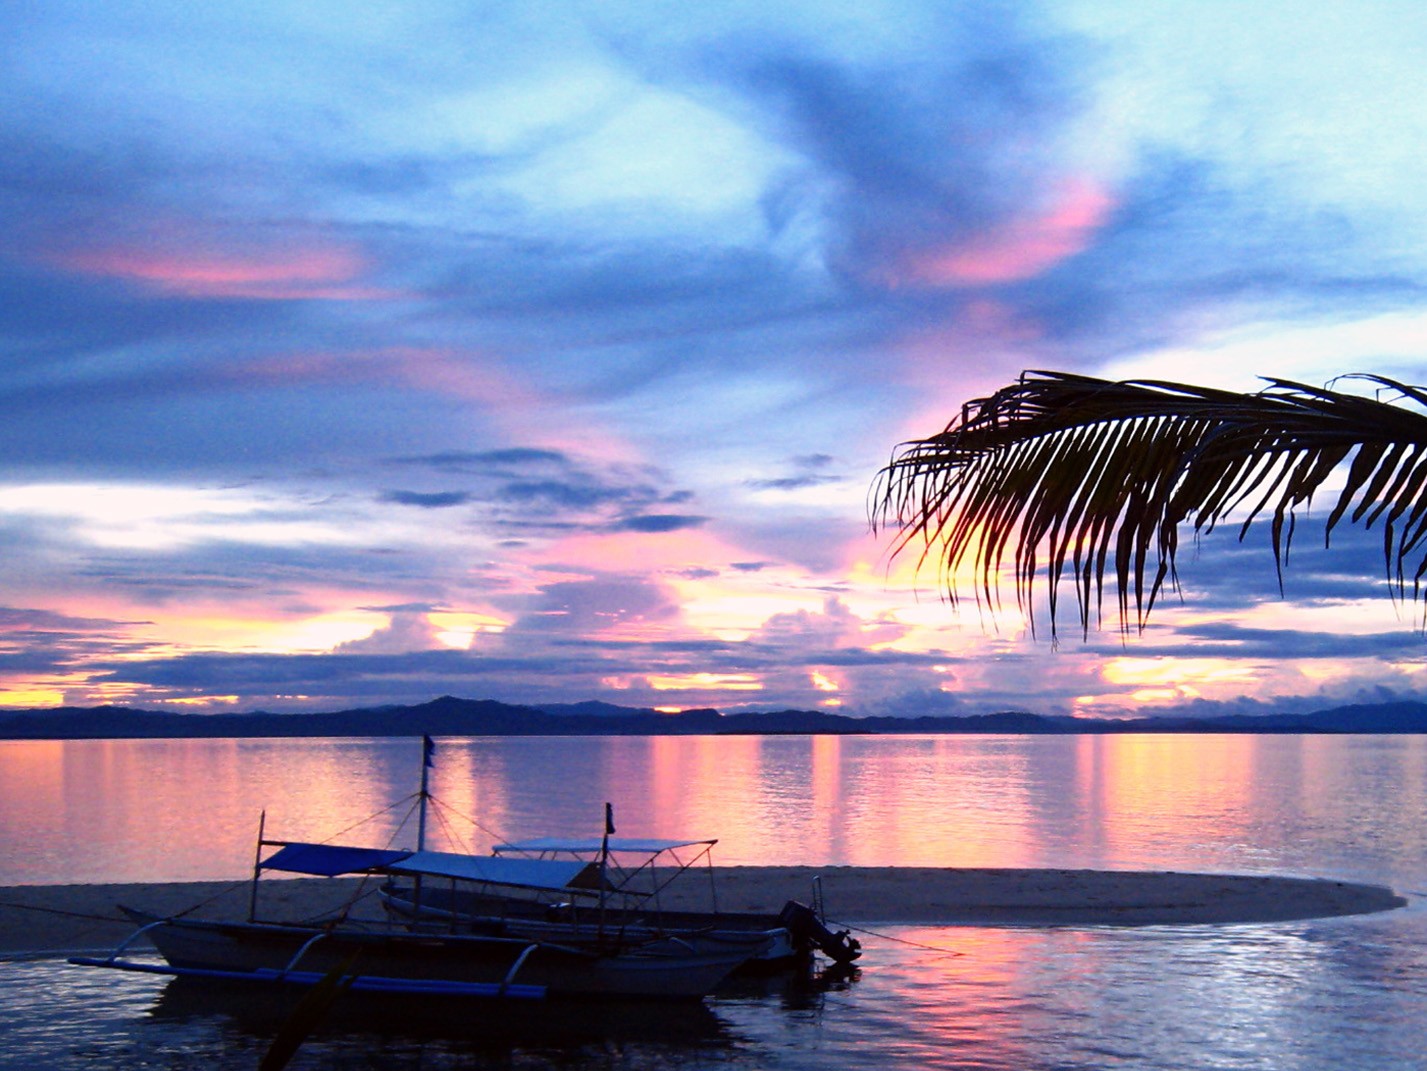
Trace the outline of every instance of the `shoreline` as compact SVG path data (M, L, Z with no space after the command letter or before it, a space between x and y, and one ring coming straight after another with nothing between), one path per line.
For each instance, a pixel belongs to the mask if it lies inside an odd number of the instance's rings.
M1276 876L1132 871L894 867L714 867L719 910L775 912L790 898L807 902L818 877L830 922L842 926L889 925L1043 926L1078 927L1267 923L1376 913L1406 906L1408 901L1385 886L1321 879ZM116 909L120 903L168 915L190 911L195 917L246 918L252 886L250 881L0 887L0 958L113 948L134 930ZM258 912L268 918L311 918L338 909L363 890L359 879L308 878L263 881ZM694 873L661 894L665 908L709 908L709 884ZM360 900L354 914L379 915L374 895Z

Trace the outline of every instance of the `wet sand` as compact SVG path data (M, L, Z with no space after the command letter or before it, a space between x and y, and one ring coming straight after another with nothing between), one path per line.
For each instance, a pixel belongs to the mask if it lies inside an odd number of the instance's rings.
M733 911L777 911L788 898L808 902L818 877L828 918L844 926L867 927L895 924L1010 926L1073 926L1261 923L1372 913L1405 906L1406 901L1386 887L1307 878L1120 871L829 867L719 867L714 871L719 909ZM43 952L60 953L111 947L134 930L115 906L123 904L159 914L185 913L195 917L244 918L249 910L251 883L193 883L0 887L0 955ZM340 908L364 891L353 913L377 916L373 882L363 886L355 879L264 880L259 903L260 917L284 920L314 918ZM664 893L664 907L709 907L709 884L694 874Z

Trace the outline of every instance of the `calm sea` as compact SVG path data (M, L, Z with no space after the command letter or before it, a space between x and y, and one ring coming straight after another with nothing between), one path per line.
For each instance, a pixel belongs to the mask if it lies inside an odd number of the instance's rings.
M514 738L440 740L431 786L442 805L436 829L452 846L483 850L494 840L553 832L598 832L607 800L623 834L718 838L717 863L1071 867L1282 873L1388 883L1412 900L1410 908L1377 916L1268 925L1076 929L879 926L864 934L865 966L853 978L729 990L695 1009L649 1015L601 1012L592 1020L477 1016L461 1025L393 1021L371 1010L332 1021L298 1053L292 1068L830 1068L1427 1068L1427 817L1427 738L1266 736ZM0 885L242 878L249 871L260 812L272 837L344 839L373 844L397 836L421 770L417 741L164 741L0 742ZM274 1009L156 979L73 968L53 960L0 961L0 1068L255 1068L274 1027Z

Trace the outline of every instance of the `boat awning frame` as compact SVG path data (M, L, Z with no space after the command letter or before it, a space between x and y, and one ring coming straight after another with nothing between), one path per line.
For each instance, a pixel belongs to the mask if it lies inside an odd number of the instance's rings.
M608 865L603 874L610 890L641 903L648 902L659 907L661 892L680 876L702 861L709 867L710 900L717 911L717 895L712 879L712 850L718 839L683 839L543 836L494 845L491 853L501 858L522 856L549 860L566 857L600 861Z
M558 837L548 836L494 845L491 851L498 856L507 853L596 853L607 847L610 852L624 852L653 855L685 848L710 848L718 843L716 839L684 840L672 840L645 838L591 837Z

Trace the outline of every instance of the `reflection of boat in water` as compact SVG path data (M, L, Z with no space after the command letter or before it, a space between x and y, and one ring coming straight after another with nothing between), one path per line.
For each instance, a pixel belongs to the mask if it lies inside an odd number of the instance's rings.
M305 1046L320 1051L324 1043L358 1047L361 1052L399 1050L424 1052L423 1067L447 1048L453 1052L452 1066L515 1066L523 1062L517 1054L537 1044L543 1050L617 1044L653 1044L713 1051L725 1049L735 1043L728 1024L707 1001L570 1000L560 1001L473 1001L464 997L429 996L409 1000L359 992L348 994L332 1006ZM293 994L279 988L174 976L161 988L147 1014L156 1019L179 1022L220 1017L225 1029L252 1035L265 1044L292 1018Z

